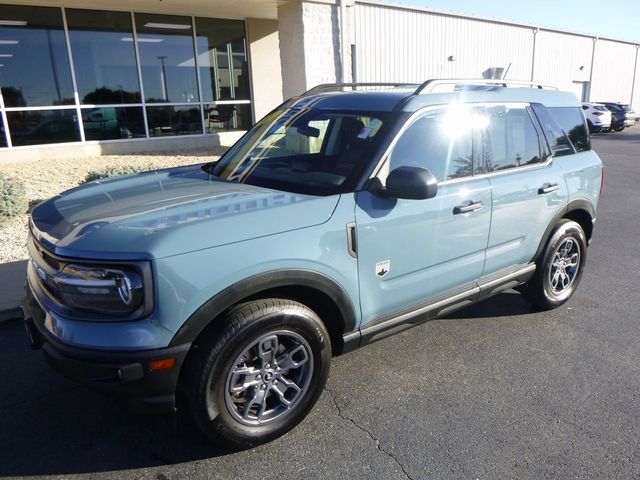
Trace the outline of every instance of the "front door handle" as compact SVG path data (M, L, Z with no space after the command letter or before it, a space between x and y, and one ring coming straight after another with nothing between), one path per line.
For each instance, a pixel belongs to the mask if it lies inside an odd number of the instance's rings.
M453 212L453 214L459 214L468 213L482 208L484 203L480 202L476 202L470 201L470 202L454 207Z
M559 189L559 185L557 184L549 184L547 183L538 189L538 194L545 194L550 193Z

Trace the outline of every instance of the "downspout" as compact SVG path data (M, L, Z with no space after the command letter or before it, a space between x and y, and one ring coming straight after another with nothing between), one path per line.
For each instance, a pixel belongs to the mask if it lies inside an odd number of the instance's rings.
M347 48L347 4L346 4L348 0L340 0L340 45L341 67L341 75L340 77L341 83L347 83L347 68L347 57L348 53Z
M631 96L630 100L629 105L632 108L636 84L636 78L638 62L638 54L640 47L640 45L636 45L636 52L633 77L632 83Z
M539 31L539 28L535 28L533 31L533 44L532 55L531 72L531 76L530 81L533 82L535 77L534 78L535 63L536 49L536 45L537 35Z
M593 78L594 64L595 58L596 44L598 40L598 37L594 37L593 40L592 56L591 60L591 64L589 80L588 91L588 100L590 103L591 99L592 83Z

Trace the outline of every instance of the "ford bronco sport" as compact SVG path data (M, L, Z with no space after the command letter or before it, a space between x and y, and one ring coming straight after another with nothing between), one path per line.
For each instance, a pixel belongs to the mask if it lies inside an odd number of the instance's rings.
M249 447L280 436L300 422L317 400L328 377L332 357L513 287L541 309L555 308L570 299L582 276L602 183L602 163L592 149L581 105L574 95L537 85L490 81L432 80L420 85L323 85L288 101L262 119L217 162L156 171L90 182L45 201L32 211L28 244L30 255L24 306L26 329L34 346L42 347L49 362L63 374L98 389L125 397L132 406L152 411L174 411L177 397L184 400L199 427L213 440L229 448Z

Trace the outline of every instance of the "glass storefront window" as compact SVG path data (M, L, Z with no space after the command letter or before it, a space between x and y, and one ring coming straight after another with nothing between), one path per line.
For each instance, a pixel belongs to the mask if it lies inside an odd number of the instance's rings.
M3 122L0 122L0 148L5 147L7 147L6 135L4 127Z
M66 14L77 85L81 104L115 104L140 103L141 99L133 38L133 31L130 13L72 9L67 9Z
M46 106L74 104L74 93L63 25L62 12L60 8L26 6L0 5L0 19L4 20L0 28L0 83L6 107Z
M251 104L204 104L205 133L215 133L220 131L243 130L248 130L251 126Z
M143 113L141 107L101 107L99 108L86 108L82 109L82 114L83 126L86 140L98 140L139 138L145 137L145 131Z
M195 135L249 129L252 122L252 112L245 21L236 20L70 8L0 5L0 84L4 107L0 116L0 147L87 141L122 140L160 136Z
M41 110L17 111L7 111L8 122L13 146L59 143L80 141L80 135L76 108L71 109Z
M249 99L249 71L245 45L245 27L242 21L203 18L196 18L196 41L202 88L203 101L208 102L217 100L238 99Z
M166 136L179 135L202 134L202 126L200 108L199 106L181 105L183 106L159 106L147 107L147 116L149 132L149 136Z
M192 24L190 17L144 14L136 14L135 18L143 81L146 103L184 103L199 102L195 65Z

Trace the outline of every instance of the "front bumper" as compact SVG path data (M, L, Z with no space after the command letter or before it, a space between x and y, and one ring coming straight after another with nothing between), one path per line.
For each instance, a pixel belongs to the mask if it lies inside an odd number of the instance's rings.
M126 351L99 350L80 348L67 345L54 338L46 329L45 324L47 313L39 304L29 286L27 284L23 304L27 335L33 348L42 348L46 359L51 366L65 376L99 391L124 399L134 411L141 413L163 413L175 411L175 396L180 370L191 344L185 344L173 347L150 350ZM150 361L175 358L175 366L167 369L153 369L150 365Z

